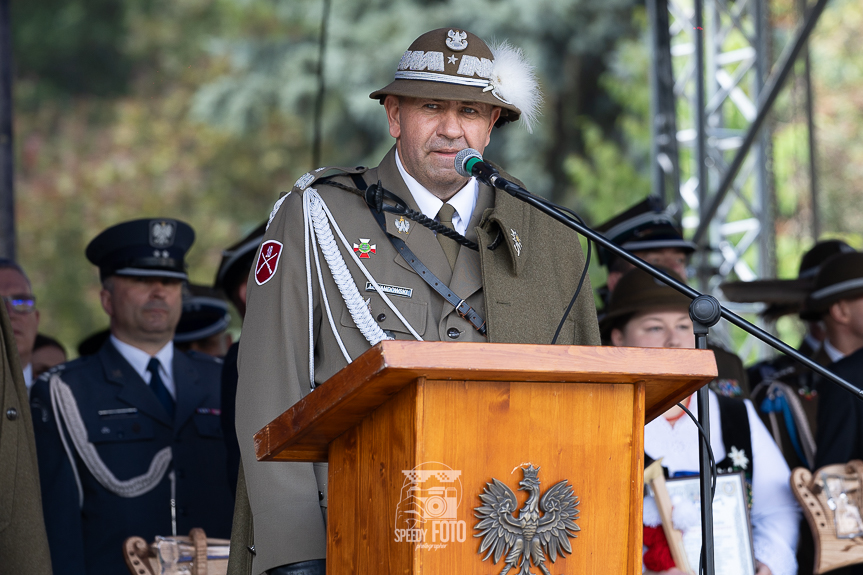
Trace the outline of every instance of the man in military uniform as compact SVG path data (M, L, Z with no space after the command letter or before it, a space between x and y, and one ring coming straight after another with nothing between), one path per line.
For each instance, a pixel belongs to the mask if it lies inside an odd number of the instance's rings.
M252 572L323 574L325 552L326 464L256 462L251 435L383 338L460 342L480 341L550 343L576 290L585 263L576 234L510 196L458 174L453 167L456 153L468 147L483 152L495 126L534 115L540 95L522 54L506 45L493 51L479 38L459 29L439 29L420 36L403 55L392 83L370 95L383 103L395 145L377 168L344 170L333 179L325 168L303 177L275 207L249 282L245 327L240 347L240 382L237 397L237 428L254 524L254 538L233 542L231 573L242 558L236 549L254 545ZM556 342L563 344L599 344L598 327L590 288L586 283ZM414 212L439 221L438 233L401 214L373 211L358 193L377 182ZM438 282L443 295L423 279L433 274ZM241 538L235 521L234 539Z
M180 316L182 283L187 279L183 257L195 238L190 225L169 219L145 219L117 224L98 235L87 247L86 257L100 269L102 306L110 318L110 336L97 353L54 368L38 379L31 395L45 515L52 560L65 574L115 574L125 572L121 543L134 534L151 541L157 535L187 534L193 527L201 527L212 537L228 537L231 523L230 494L225 476L225 454L219 419L219 362L207 355L175 351L172 340Z
M696 248L695 244L683 238L682 231L674 220L664 209L660 197L650 196L641 202L597 227L598 231L614 243L653 265L668 268L686 280L688 259ZM711 340L709 347L715 354L719 376L709 385L715 392L725 396L749 398L749 389L746 373L741 358ZM596 290L605 306L620 277L633 268L632 264L601 248L598 255L600 261L608 270L607 284Z
M31 416L28 406L28 391L25 385L12 326L7 313L8 304L0 307L0 569L4 573L27 575L51 575L51 562L43 517L37 460Z

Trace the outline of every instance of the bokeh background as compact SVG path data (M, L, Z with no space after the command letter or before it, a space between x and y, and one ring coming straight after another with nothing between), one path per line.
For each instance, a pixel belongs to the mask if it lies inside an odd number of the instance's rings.
M288 190L299 175L318 165L376 165L391 144L382 107L367 94L389 82L403 51L417 35L440 26L464 27L488 40L505 39L522 48L536 65L545 95L544 114L533 135L514 124L499 130L486 154L537 192L577 210L595 225L649 194L649 57L644 3L634 0L170 0L44 0L12 3L18 257L32 279L42 313L41 331L59 338L69 349L108 322L99 305L97 271L84 259L84 247L100 230L125 219L163 215L187 221L198 231L189 257L191 279L211 284L222 251L266 218L280 191ZM861 249L863 240L863 2L833 0L811 38L822 225L827 237L841 237ZM770 172L777 199L777 256L779 277L795 277L800 254L813 244L809 214L805 96L800 65L769 119L773 137ZM797 22L795 0L769 0L774 62ZM792 340L799 327L790 319L779 331ZM602 285L603 272L592 265L593 286Z

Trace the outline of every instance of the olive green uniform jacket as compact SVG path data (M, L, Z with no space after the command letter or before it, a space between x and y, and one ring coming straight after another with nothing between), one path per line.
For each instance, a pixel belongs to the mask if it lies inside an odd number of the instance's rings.
M424 264L487 320L487 338L479 333L417 275L391 245L360 196L306 176L297 183L317 190L349 243L360 245L366 240L375 249L361 260L378 283L412 290L410 297L389 297L424 341L550 343L577 285L585 263L576 233L506 194L480 184L478 200L465 236L479 244L479 252L462 247L452 270L433 232L409 220L407 230L394 214L386 214L388 233L400 237ZM308 294L304 250L303 190L296 185L274 214L263 241L276 240L282 244L281 255L264 265L275 266L275 274L260 286L255 274L264 262L255 264L248 284L247 309L239 354L239 383L237 397L237 430L254 527L254 556L252 572L256 574L276 566L325 557L326 464L256 462L252 440L253 434L310 392ZM312 256L312 299L314 307L314 382L320 385L346 365L322 303L315 264ZM561 344L599 345L599 333L591 288L587 280L557 342ZM353 322L322 255L321 266L332 318L352 360L371 347ZM343 245L339 247L357 287L379 325L398 339L414 339L377 293L366 290L366 280ZM393 148L376 170L355 169L368 185L379 181L415 210L419 210L399 173ZM235 549L248 546L249 529L237 527L244 512L238 509L234 525ZM354 187L350 177L338 177L337 182Z
M12 330L5 306L0 306L0 391L2 401L0 408L0 572L19 575L42 575L51 573L51 563L42 509L40 485L31 415L27 392Z

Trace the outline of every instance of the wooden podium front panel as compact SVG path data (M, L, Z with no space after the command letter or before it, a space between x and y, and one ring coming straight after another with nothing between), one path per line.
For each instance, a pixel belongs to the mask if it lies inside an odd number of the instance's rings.
M592 384L584 383L420 381L406 388L357 427L330 444L328 574L348 573L465 574L486 575L500 572L505 564L481 560L479 539L474 537L474 508L480 505L479 495L494 476L515 492L520 509L528 495L517 487L523 475L518 466L529 463L540 467L541 494L560 480L568 480L579 498L578 538L570 540L574 553L545 564L555 574L641 573L644 384ZM456 516L445 525L426 519L422 544L396 540L397 513L405 493L406 470L427 468L442 467L459 472L459 498ZM427 485L442 487L432 478ZM449 534L454 541L440 541Z

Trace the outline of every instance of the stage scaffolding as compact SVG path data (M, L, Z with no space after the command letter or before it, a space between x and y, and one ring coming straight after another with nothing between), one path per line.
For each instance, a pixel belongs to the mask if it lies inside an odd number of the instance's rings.
M827 1L818 0L810 9L801 4L801 22L772 68L767 0L647 0L652 58L651 78L653 130L652 147L652 193L663 197L669 209L683 224L685 235L700 247L693 261L698 289L722 297L718 287L732 272L742 281L775 277L775 197L771 172L771 135L767 116L796 60L802 54L807 64L805 80L809 87L808 55L804 46ZM810 180L814 217L813 230L818 230L814 149L810 149ZM744 360L767 351L750 338L739 351ZM807 109L811 148L815 148L812 121L811 89L807 90ZM720 339L730 342L721 322L715 330ZM740 312L758 312L756 307L731 306Z

